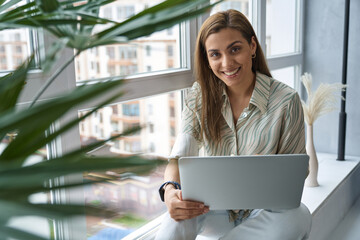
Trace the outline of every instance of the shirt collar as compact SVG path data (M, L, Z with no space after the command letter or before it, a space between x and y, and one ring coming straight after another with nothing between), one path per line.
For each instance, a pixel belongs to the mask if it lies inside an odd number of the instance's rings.
M270 94L270 77L261 73L257 72L256 75L256 80L254 89L250 100L249 105L253 105L257 107L261 112L263 115L266 111ZM224 109L228 101L228 97L226 91L225 85L224 84L223 92L222 96L225 97L223 108Z

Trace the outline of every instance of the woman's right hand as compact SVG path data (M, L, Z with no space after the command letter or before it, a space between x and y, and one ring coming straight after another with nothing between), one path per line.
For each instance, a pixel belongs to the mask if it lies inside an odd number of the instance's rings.
M168 209L168 211L170 215L175 221L179 221L193 218L206 213L209 211L209 207L204 205L203 203L194 201L183 201L182 198L182 194L181 190L176 189L171 185L167 185L165 191L164 197L165 199L165 203Z

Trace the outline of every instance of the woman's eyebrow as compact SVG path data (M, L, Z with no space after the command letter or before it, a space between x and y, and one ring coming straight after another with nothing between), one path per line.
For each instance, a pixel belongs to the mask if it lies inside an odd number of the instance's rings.
M227 49L231 48L232 46L238 43L242 44L243 42L238 40L233 42L227 46ZM206 52L211 52L218 51L218 49L210 49Z
M227 49L231 48L232 46L238 43L242 44L242 41L238 41L240 40L236 41L235 41L227 46Z

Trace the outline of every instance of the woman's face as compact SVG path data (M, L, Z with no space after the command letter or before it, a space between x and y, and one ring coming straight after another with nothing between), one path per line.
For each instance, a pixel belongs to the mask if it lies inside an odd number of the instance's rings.
M233 87L238 86L253 80L252 63L252 56L256 51L256 43L253 37L250 44L249 44L239 31L231 28L225 28L216 33L209 35L205 42L205 46L210 67L215 75L225 83L229 87Z

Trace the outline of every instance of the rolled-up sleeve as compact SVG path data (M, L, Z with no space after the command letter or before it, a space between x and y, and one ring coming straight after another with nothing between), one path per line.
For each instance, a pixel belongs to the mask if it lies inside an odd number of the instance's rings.
M191 135L186 133L182 133L177 136L177 137L174 145L170 154L169 159L177 159L181 157L188 156L198 156L199 154L199 147L197 140Z
M303 110L301 102L299 95L295 93L289 102L282 126L282 131L279 143L278 154L297 154L306 153L305 146L305 134L304 117Z
M199 106L199 98L198 100L199 87L197 83L195 83L189 93L184 105L184 108L182 112L181 128L180 132L177 137L174 145L170 154L169 159L179 158L185 156L199 156L199 149L201 144L200 137L200 124L199 115L197 114L197 110Z

